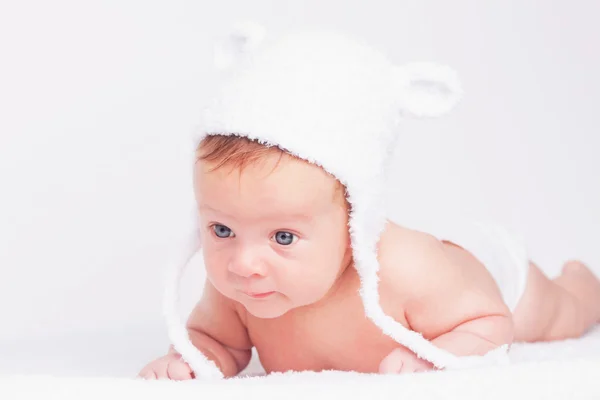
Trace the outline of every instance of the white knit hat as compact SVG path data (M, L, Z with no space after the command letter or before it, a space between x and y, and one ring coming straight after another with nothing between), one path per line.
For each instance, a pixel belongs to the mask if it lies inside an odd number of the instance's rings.
M216 62L221 69L231 67L229 76L218 94L203 113L200 132L195 139L196 146L207 135L235 135L254 139L264 144L277 146L300 158L320 166L345 185L351 209L349 224L354 264L361 281L360 294L363 300L365 313L384 333L439 368L457 368L506 361L506 346L482 356L458 357L437 347L417 333L408 329L383 312L379 302L377 244L386 223L385 207L386 168L399 133L398 125L402 116L433 117L449 111L461 97L460 84L454 72L446 67L428 63L414 63L402 66L395 66L382 54L359 41L329 31L305 31L288 34L270 41L263 29L255 25L246 25L235 31L226 42L218 47ZM171 342L200 378L223 376L213 363L207 360L191 343L178 309L179 282L185 266L193 254L199 250L198 235L193 233L183 259L173 265L165 300L165 310Z

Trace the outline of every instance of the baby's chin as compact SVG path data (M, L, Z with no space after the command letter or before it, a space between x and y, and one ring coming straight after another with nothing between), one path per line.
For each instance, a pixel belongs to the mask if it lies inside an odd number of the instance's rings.
M242 301L238 300L250 314L257 318L266 319L272 319L280 317L287 313L293 307L282 300L278 300L258 301L250 299L246 299Z

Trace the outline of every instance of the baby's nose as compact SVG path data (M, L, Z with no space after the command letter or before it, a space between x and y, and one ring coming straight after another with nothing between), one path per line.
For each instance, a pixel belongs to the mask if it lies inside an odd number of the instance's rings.
M266 276L267 272L267 268L260 258L254 252L245 250L247 251L241 251L233 258L229 264L229 271L244 278L248 278L252 276Z

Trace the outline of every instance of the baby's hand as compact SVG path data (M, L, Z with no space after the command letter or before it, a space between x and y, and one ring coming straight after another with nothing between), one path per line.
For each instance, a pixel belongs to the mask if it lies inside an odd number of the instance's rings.
M419 358L411 351L402 347L394 350L380 362L379 372L383 374L406 373L421 372L433 370L434 366L429 362Z
M184 380L194 379L194 375L192 370L186 362L182 360L181 355L175 352L170 352L170 353L153 361L143 368L138 375L141 378L150 380L159 379Z

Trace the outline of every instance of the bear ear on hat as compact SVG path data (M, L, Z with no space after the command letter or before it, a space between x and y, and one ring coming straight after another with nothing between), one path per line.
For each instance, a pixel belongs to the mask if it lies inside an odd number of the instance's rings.
M266 35L266 29L260 24L253 22L242 22L234 25L224 39L217 41L214 47L214 63L217 68L223 70L228 69L236 65L263 42Z
M417 117L434 117L442 115L450 111L462 97L462 88L456 72L448 66L425 62L415 62L395 67L395 78L399 92L401 96L402 113Z

